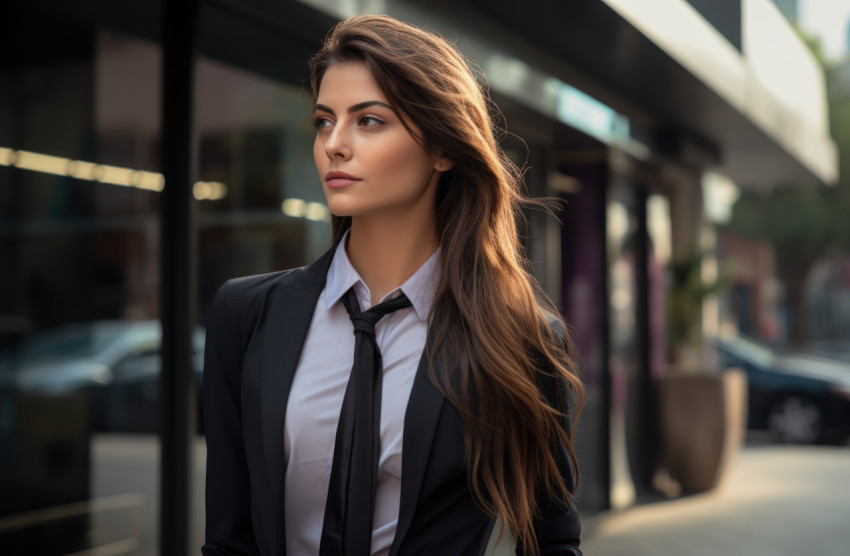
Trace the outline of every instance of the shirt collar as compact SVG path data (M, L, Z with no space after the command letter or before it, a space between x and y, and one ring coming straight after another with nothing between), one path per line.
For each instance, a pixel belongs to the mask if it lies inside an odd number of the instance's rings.
M385 296L385 300L393 298L400 290L407 296L420 319L424 321L428 318L440 275L439 259L441 250L439 246L429 258L408 280ZM353 287L360 298L366 298L368 290L359 273L355 270L348 257L345 248L349 231L346 231L345 235L339 243L328 271L325 293L327 311L337 303L346 292Z

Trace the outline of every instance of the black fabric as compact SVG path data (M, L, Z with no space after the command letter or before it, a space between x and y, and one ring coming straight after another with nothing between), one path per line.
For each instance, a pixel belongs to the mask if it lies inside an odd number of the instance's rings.
M309 267L231 280L219 289L208 316L204 377L204 405L207 448L205 556L286 556L285 491L284 423L292 383L303 346L336 246ZM458 412L431 382L429 358L424 351L416 372L404 419L401 486L398 524L389 556L483 556L494 521L475 504L468 487L463 422ZM535 530L540 553L545 556L579 556L580 522L575 508L565 508L543 496L538 502ZM561 395L555 380L540 380L540 386L548 400ZM573 470L559 457L560 471L567 484L573 484ZM555 318L549 324L556 338L562 338L566 331ZM451 365L451 358L435 357L434 366Z
M335 442L334 454L320 545L320 556L366 556L370 555L378 464L380 453L380 420L383 367L381 354L375 337L375 325L387 314L411 306L409 299L403 294L361 313L355 291L351 288L342 299L353 325L355 342L353 366L344 396Z

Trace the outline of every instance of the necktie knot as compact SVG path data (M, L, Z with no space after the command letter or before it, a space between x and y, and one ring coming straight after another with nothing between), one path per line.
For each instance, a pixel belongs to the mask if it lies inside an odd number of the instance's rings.
M377 323L383 316L379 314L370 312L364 312L366 313L351 314L349 317L353 324L354 334L363 333L374 338L375 334L375 327Z
M370 323L373 328L383 316L401 309L412 306L412 304L405 294L400 292L398 296L383 302L365 311L361 312L359 302L357 299L355 291L351 287L341 299L356 329L359 322Z

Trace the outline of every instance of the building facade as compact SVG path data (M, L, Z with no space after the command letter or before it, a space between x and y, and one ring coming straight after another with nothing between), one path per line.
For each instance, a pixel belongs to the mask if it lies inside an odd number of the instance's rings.
M196 390L202 382L203 329L211 297L226 278L306 265L330 246L330 217L312 161L313 132L306 63L336 20L365 11L386 13L447 35L482 68L506 122L505 150L519 165L527 164L528 195L560 199L560 218L528 213L527 250L533 273L570 322L582 356L588 400L576 442L583 473L577 500L584 515L634 503L650 487L656 468L653 380L665 372L664 266L704 239L701 179L707 169L723 173L742 186L788 181L825 184L835 180L835 154L826 126L822 74L769 0L715 3L675 0L635 3L618 0L567 2L345 0L210 0L171 6L150 0L12 1L0 26L7 56L0 64L0 457L0 539L8 546L70 552L105 546L143 554L195 552L201 537L203 448Z

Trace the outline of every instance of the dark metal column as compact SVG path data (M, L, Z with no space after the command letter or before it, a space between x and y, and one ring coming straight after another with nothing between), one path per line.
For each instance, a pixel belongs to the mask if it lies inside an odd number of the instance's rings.
M600 461L602 469L600 469L604 483L604 489L607 494L604 509L610 509L612 488L613 482L611 460L611 410L612 406L611 347L611 316L610 295L611 291L610 264L607 250L608 226L607 210L611 176L610 167L607 163L599 163L600 186L597 190L597 218L598 226L597 230L602 240L602 254L600 258L601 270L604 281L600 309L602 315L601 330L601 362L602 391L601 396L603 408L601 413L600 428L603 432L599 437L601 457Z
M194 373L192 337L196 313L196 275L195 206L192 190L196 165L196 144L193 113L199 0L182 0L178 2L162 1L162 168L165 178L165 187L161 196L160 215L161 219L160 258L162 343L161 410L160 554L180 556L198 552L199 547L190 548L190 489L191 443L196 430L196 390Z
M650 359L652 339L649 297L650 293L649 268L649 237L647 217L647 208L648 194L646 186L638 185L635 190L637 228L635 232L636 320L637 370L637 399L639 420L637 441L641 448L641 456L633 473L638 492L644 494L652 491L652 482L657 462L657 418L655 412L655 392Z

